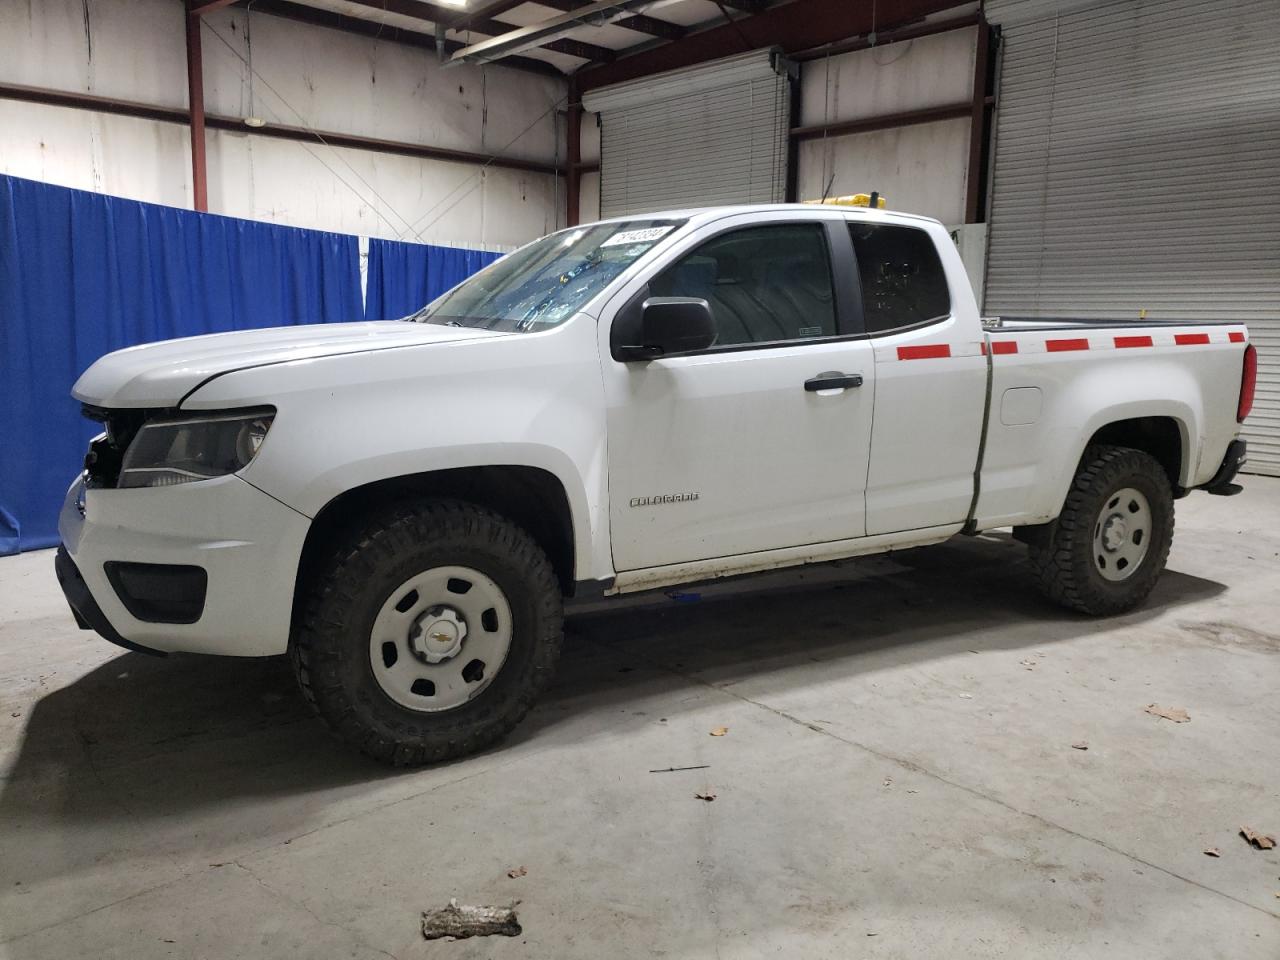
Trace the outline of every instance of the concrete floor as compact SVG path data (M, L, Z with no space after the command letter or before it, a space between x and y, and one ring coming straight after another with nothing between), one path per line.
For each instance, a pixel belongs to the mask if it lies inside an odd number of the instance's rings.
M1252 477L1234 500L1197 495L1181 503L1170 569L1145 610L1102 622L1048 608L1032 594L1021 546L1002 535L696 591L700 598L653 597L574 613L559 682L510 741L478 757L431 769L394 773L347 753L307 715L285 663L181 657L159 660L121 651L74 627L55 585L48 551L0 561L0 957L152 957L735 958L1267 958L1280 958L1280 850L1254 851L1236 833L1242 824L1280 835L1280 481ZM523 937L423 942L419 913L457 898L465 904L518 901ZM1143 712L1149 703L1187 709L1192 721L1178 724ZM706 770L651 774L650 769L698 764Z

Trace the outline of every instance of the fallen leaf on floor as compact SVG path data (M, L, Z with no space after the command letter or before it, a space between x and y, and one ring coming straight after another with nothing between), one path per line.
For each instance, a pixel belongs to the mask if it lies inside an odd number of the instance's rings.
M1089 745L1087 741L1081 741L1071 744L1072 748L1077 750L1086 751L1089 749Z
M527 867L522 865L517 867L512 868L507 871L507 876L512 879L515 879L523 877L527 875Z
M18 718L22 715L21 714L20 712L13 712L9 715L13 718Z
M707 792L709 793L695 793L695 799L711 802L716 799L716 794Z
M1164 707L1154 703L1149 705L1145 708L1145 712L1178 723L1188 722L1191 718L1185 709Z
M1276 838L1259 833L1246 826L1241 826L1239 833L1250 845L1257 849L1264 850L1269 850L1276 846Z
M429 940L446 938L465 939L476 936L500 935L513 937L522 934L522 929L514 912L515 903L508 907L476 906L459 905L456 900L451 900L448 906L422 914L422 932L425 939Z
M1204 849L1203 853L1207 856L1215 858L1220 858L1221 855L1219 849L1215 847Z
M729 729L727 726L721 726L710 731L710 736L717 737L722 737L726 735Z

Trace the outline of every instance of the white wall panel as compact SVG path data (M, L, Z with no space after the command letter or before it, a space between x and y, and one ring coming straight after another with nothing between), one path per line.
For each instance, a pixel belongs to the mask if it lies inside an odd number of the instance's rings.
M977 28L971 27L806 62L802 65L800 125L805 126L856 119L961 102L971 98Z
M596 171L582 174L580 182L579 222L585 223L600 219L600 173Z
M296 226L418 242L466 242L473 245L517 246L554 229L555 181L548 175L494 168L478 171L471 166L349 149L320 147L223 131L209 132L210 208L227 215Z
M191 206L189 135L186 126L79 110L59 108L0 99L0 173L76 188L180 207Z
M36 0L0 3L0 80L182 108L186 103L186 80L183 5L173 0Z
M830 182L829 197L876 190L884 196L891 209L934 217L951 226L963 222L970 122L965 118L802 142L798 154L798 196L800 200L820 198Z
M587 111L583 112L580 129L580 161L586 163L599 162L601 154L601 130L599 114Z

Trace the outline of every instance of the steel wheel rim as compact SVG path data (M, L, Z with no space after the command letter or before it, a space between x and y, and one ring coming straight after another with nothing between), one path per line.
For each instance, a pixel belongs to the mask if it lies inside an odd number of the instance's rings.
M388 595L375 619L368 642L371 670L381 690L396 703L414 711L431 713L457 709L479 696L495 679L509 653L513 630L510 606L503 591L492 578L472 567L441 565L413 575Z
M1093 535L1093 562L1096 570L1106 581L1119 582L1129 579L1140 569L1149 550L1154 523L1149 501L1141 491L1130 486L1116 491L1107 497L1096 519Z

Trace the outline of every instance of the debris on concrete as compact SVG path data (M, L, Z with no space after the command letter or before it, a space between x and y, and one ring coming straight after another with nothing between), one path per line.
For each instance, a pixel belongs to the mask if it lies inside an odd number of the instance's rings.
M512 937L521 935L522 931L514 909L518 901L507 907L459 905L455 898L445 908L422 913L422 932L424 939L430 940L447 938L458 939L496 935Z
M1025 669L1030 670L1034 669L1039 664L1037 660L1030 658L1026 658L1019 661L1019 662Z
M972 699L973 695L970 693L961 692L959 695L960 698L965 699Z
M883 781L882 786L886 787L890 787L893 783L893 779L890 777L886 777Z
M1259 833L1251 828L1243 825L1240 829L1239 833L1253 848L1261 850L1268 850L1276 847L1276 841L1274 837Z
M1071 744L1072 749L1083 751L1087 751L1089 749L1089 745L1087 741L1079 741Z
M729 729L727 726L719 726L710 731L710 736L717 737L722 737L726 735Z
M716 799L716 793L707 792L705 793L695 793L695 799L711 802Z
M1203 851L1204 855L1215 858L1220 858L1221 854L1218 848L1214 847L1204 849Z
M512 868L507 871L508 878L517 879L527 875L527 867L522 865L517 867Z
M1175 708L1163 707L1158 704L1152 703L1145 708L1145 712L1178 723L1183 723L1187 722L1191 719L1187 711L1181 708Z
M705 764L703 765L698 765L652 769L647 772L651 773L677 772L704 769L708 769L711 765Z

